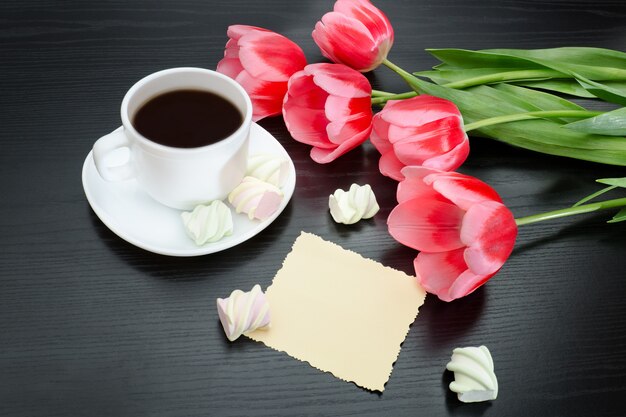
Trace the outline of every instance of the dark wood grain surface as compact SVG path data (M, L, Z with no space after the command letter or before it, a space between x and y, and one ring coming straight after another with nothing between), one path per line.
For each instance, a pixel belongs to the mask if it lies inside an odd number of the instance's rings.
M309 35L316 21L332 7L332 1L243 0L101 1L0 1L0 414L4 416L520 416L625 416L626 380L626 222L607 226L608 212L521 228L513 255L495 279L465 299L446 304L429 295L406 340L384 393L371 393L250 340L226 341L216 314L215 299L259 283L266 288L300 231L309 231L387 265L412 273L413 251L400 246L387 234L385 220L394 203L395 183L377 173L377 153L367 144L329 165L317 165L308 158L308 147L291 140L280 117L260 122L286 147L296 166L299 181L293 199L279 219L258 236L233 249L207 256L180 259L152 254L126 243L103 225L90 208L81 186L81 166L95 139L119 126L119 105L126 90L138 79L160 69L182 66L214 67L222 55L228 24L242 23L265 27L284 34L300 44L311 63L323 59ZM464 48L594 46L625 50L626 40L626 4L622 0L580 1L458 0L414 1L376 2L389 16L397 35L390 59L406 69L425 70L436 62L422 50L437 47ZM626 176L626 169L535 154L476 137L463 171L490 183L517 216L564 207L598 189L595 178ZM491 403L462 405L447 388L452 376L444 371L453 347L486 344L492 352L500 385L499 399ZM376 218L349 227L335 224L328 213L327 196L337 188L346 188L353 182L371 184L382 206ZM369 75L375 89L406 91L402 81L384 67Z

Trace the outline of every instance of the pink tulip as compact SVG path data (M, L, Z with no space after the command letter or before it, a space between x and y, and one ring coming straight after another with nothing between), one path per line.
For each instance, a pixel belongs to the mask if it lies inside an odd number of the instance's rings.
M291 75L300 70L306 65L305 55L299 46L287 38L274 32L258 27L242 25L231 25L227 32L229 39L225 47L224 58L217 64L217 71L235 79L246 91L250 96L253 106L253 120L257 121L265 117L280 114L283 99L287 90L287 84Z
M297 141L313 146L310 158L319 163L328 163L364 142L368 137L371 131L372 112L371 105L371 87L367 79L360 73L344 65L320 63L309 65L291 77L283 105L283 116L288 130Z
M423 95L403 100L390 100L381 111L374 116L371 141L381 154L379 168L381 173L398 181L404 179L401 170L406 166L421 166L450 172L462 165L469 153L469 139L463 128L463 119L457 107L451 101L431 96Z
M398 186L397 196L399 203L388 216L389 233L400 243L420 251L414 262L416 276L426 291L436 294L442 301L449 301L468 295L482 285L498 271L512 252L517 233L517 227L513 215L490 186L475 178L457 173L437 171L419 167L408 167L402 170L405 178Z
M367 0L338 0L335 4L332 12L327 13L318 21L312 34L314 40L321 50L323 55L335 62L345 64L358 71L365 72L372 70L380 65L386 58L392 46L394 38L393 28L385 15Z

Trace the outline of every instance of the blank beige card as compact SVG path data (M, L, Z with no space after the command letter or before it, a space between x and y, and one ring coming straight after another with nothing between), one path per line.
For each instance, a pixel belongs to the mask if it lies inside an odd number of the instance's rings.
M400 347L425 298L425 292L414 277L371 260L312 234L303 232L297 239L266 292L271 314L271 324L268 329L251 332L247 336L300 360L308 362L314 367L373 391L383 391L399 353Z

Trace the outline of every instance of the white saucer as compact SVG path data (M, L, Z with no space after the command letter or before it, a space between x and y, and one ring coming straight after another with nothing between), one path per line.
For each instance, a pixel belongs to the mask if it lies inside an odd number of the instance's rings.
M136 181L105 182L96 171L91 151L87 156L83 166L82 181L87 200L96 214L105 225L118 236L132 244L151 252L173 256L195 256L204 255L224 250L239 244L255 236L272 223L284 209L292 197L295 188L296 176L295 168L291 159L280 143L268 132L257 124L253 122L250 135L250 154L267 153L283 156L289 161L289 176L286 183L282 188L284 198L278 210L269 218L263 221L251 220L244 214L236 214L232 207L234 230L232 236L227 236L219 241L198 247L187 235L180 215L181 211L166 207L158 203L140 189Z

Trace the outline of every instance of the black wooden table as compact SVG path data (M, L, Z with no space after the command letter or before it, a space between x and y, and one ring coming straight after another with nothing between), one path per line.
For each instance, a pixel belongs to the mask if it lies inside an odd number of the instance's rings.
M308 231L392 267L411 273L414 252L397 244L386 232L386 217L394 204L395 182L378 174L376 150L367 144L328 165L318 165L308 158L309 147L291 140L280 117L259 123L280 141L294 160L299 180L292 201L276 222L250 241L224 252L189 259L155 255L126 243L104 226L88 205L81 183L81 166L95 139L119 126L119 104L126 90L138 79L160 69L183 66L213 68L222 56L228 24L243 23L269 28L290 37L302 47L310 63L323 60L310 35L316 21L333 6L331 1L243 0L225 1L96 1L10 0L0 3L0 356L0 416L440 416L451 415L534 416L624 416L626 385L626 223L607 225L608 213L587 215L521 228L513 254L496 278L470 296L448 304L429 295L408 335L384 393L371 393L247 339L228 343L217 318L214 299L259 283L266 288L300 231ZM441 0L378 2L394 26L397 38L389 59L410 70L427 70L436 62L422 50L429 47L488 48L536 48L577 45L623 49L626 44L626 4L621 0L583 1ZM517 217L564 207L599 189L594 179L626 175L624 168L545 156L476 137L469 159L460 170L492 184ZM486 344L493 354L500 385L499 399L491 403L462 405L447 388L452 376L444 368L454 347ZM350 227L335 224L328 213L327 198L337 188L347 188L352 182L372 184L382 208L376 218ZM404 82L384 67L368 75L375 89L406 92Z

